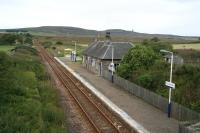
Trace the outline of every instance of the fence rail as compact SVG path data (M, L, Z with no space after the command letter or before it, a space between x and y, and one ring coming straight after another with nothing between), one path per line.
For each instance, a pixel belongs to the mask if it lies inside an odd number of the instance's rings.
M165 98L149 90L135 84L116 75L114 75L114 83L127 91L132 94L136 95L136 96L141 98L148 103L167 113L167 111L168 99ZM182 121L199 120L200 120L200 114L193 111L177 103L173 102L172 103L172 117L178 120ZM105 69L102 73L102 76L107 79L110 80L111 80L111 74L109 71L105 71Z

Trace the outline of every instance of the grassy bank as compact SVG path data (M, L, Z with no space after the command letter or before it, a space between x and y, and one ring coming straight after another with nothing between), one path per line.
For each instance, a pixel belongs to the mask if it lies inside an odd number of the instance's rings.
M200 50L200 43L196 43L192 44L173 44L173 49L176 49L174 50L179 49L189 49L196 50Z
M0 45L0 51L7 52L16 47L12 45Z
M14 132L19 133L60 133L65 132L64 118L64 114L59 104L57 92L53 87L49 80L49 76L45 70L44 66L41 63L36 50L29 47L24 46L19 48L11 55L9 55L4 52L0 52L0 98L0 106L1 104L0 113L0 133L12 133Z

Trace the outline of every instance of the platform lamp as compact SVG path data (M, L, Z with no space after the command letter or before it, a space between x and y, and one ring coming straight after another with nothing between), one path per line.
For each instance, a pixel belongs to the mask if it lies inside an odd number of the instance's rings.
M173 84L172 81L172 74L173 64L173 60L174 56L173 58L173 52L162 49L162 50L159 51L163 53L167 53L171 54L171 62L170 75L170 82L168 82ZM171 95L172 87L169 87L169 94L168 107L168 116L170 119L171 113ZM174 84L174 86L175 86L175 85Z
M76 43L78 42L75 41L71 41L75 43L74 46L75 44L74 56L73 54L74 59L73 59L76 63Z
M111 79L113 80L111 80L113 84L114 80L114 67L115 69L114 64L113 57L114 59L113 55L114 57L114 49L112 44L111 42L112 54L112 60L111 65L112 63L112 70L111 68L112 72L111 70L112 74L112 75Z

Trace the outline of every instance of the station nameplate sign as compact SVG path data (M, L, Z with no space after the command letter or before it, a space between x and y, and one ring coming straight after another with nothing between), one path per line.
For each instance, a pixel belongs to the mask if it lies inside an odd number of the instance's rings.
M175 89L175 84L171 82L167 81L165 81L165 85L171 88Z

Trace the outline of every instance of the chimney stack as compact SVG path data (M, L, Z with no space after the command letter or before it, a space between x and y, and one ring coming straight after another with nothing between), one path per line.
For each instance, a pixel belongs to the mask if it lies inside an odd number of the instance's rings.
M106 37L105 35L107 41L111 42L109 41L111 41L111 37L110 32L107 31L106 33Z

